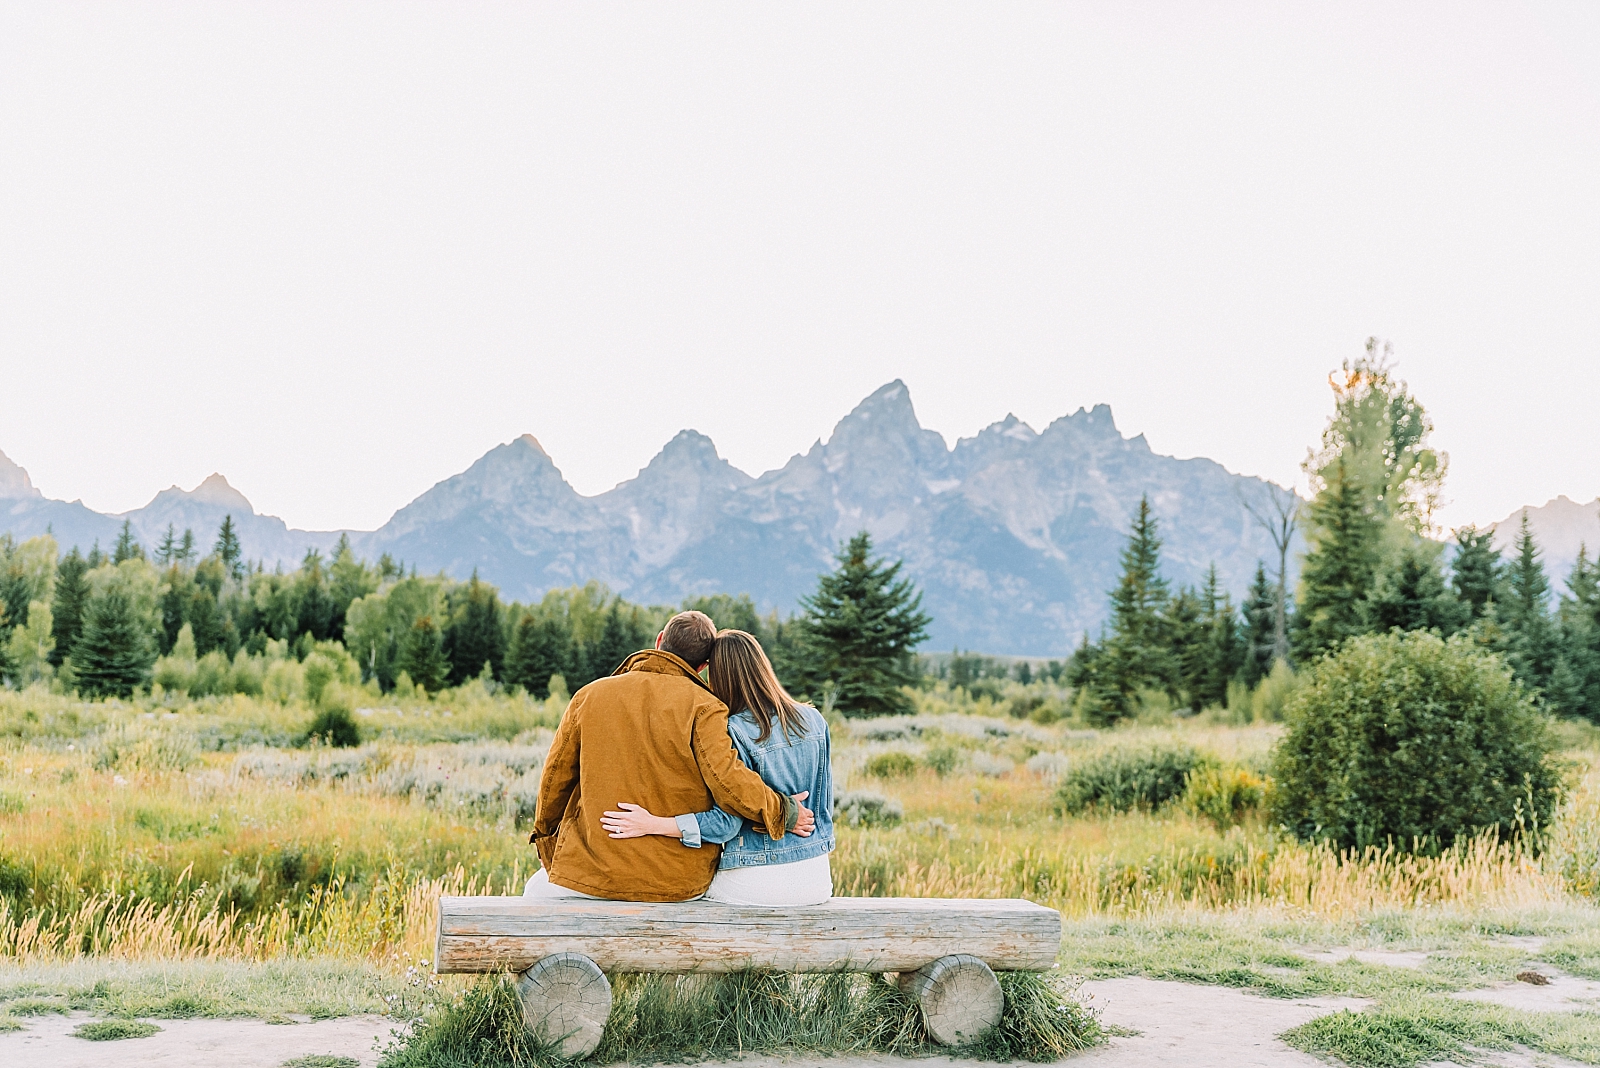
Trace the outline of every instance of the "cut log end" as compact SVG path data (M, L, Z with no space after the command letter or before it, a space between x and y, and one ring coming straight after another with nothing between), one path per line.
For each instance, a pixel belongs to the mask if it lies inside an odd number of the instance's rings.
M914 972L901 974L899 982L901 990L915 1000L921 1010L929 1035L942 1045L963 1045L974 1041L1000 1022L1003 1006L1003 993L994 972L981 960L971 955L960 954L940 958Z
M598 1047L612 1003L612 991L606 976L590 957L568 952L545 956L520 975L516 983L526 1026L539 1042L555 1047L563 1058L576 1059L588 1056Z

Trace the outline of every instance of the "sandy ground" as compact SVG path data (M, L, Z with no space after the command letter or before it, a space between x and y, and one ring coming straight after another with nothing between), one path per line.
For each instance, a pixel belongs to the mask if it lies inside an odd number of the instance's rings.
M1107 1024L1140 1032L1137 1036L1114 1038L1110 1045L1070 1058L1070 1063L1088 1068L1135 1068L1182 1063L1188 1068L1254 1068L1258 1066L1320 1066L1320 1061L1292 1050L1276 1039L1276 1034L1324 1013L1365 1003L1351 999L1283 1000L1262 998L1232 989L1130 978L1087 983L1084 988ZM0 1065L12 1068L277 1068L286 1060L315 1053L356 1057L365 1068L375 1065L377 1046L388 1039L391 1022L378 1016L273 1026L251 1020L156 1020L163 1032L147 1038L93 1043L69 1034L86 1016L35 1018L24 1032L0 1035ZM747 1068L803 1068L815 1064L846 1068L846 1059L750 1057L739 1063ZM848 1058L848 1068L872 1068L906 1063L890 1057ZM914 1062L932 1068L962 1063L946 1057Z
M1275 1036L1313 1018L1342 1008L1361 1009L1368 1002L1346 998L1291 1000L1264 998L1236 989L1131 978L1087 982L1082 989L1107 1025L1136 1032L1067 1059L1072 1068L1151 1068L1181 1064L1186 1068L1326 1068L1325 1062L1289 1048ZM249 1020L156 1020L163 1031L147 1038L91 1043L69 1033L89 1016L33 1018L25 1032L0 1034L0 1066L12 1068L278 1068L287 1060L313 1054L347 1055L372 1068L391 1033L391 1020L372 1016L285 1025ZM1516 983L1458 995L1545 1011L1591 1008L1600 996L1600 985L1554 974L1548 987ZM752 1057L736 1062L743 1068L892 1068L912 1064L926 1068L984 1068L982 1063L939 1057L910 1062L885 1056L841 1058ZM1482 1062L1507 1068L1558 1068L1569 1063L1553 1057L1490 1053Z

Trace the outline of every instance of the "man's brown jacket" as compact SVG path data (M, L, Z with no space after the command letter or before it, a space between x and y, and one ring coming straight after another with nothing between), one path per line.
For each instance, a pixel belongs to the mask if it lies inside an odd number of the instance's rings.
M765 826L772 838L781 838L796 809L792 800L769 789L758 775L741 764L727 731L728 710L682 658L654 648L631 655L612 676L586 685L573 697L559 725L542 776L534 826L534 842L552 883L594 896L633 901L682 901L704 894L714 876L721 850L712 847L686 848L678 839L660 836L612 840L601 827L601 814L623 802L637 803L658 816L700 812L716 805Z

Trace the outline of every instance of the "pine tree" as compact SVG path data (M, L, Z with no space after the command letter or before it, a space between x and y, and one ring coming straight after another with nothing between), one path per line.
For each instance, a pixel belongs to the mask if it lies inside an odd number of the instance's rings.
M135 538L131 528L131 520L125 520L120 532L113 554L112 560L113 564L120 564L128 560L144 558L144 550Z
M136 607L126 591L114 586L101 596L91 600L84 614L82 631L71 652L79 687L89 695L126 697L147 681L155 656L155 651L140 621Z
M1578 557L1566 583L1569 593L1562 596L1558 616L1564 662L1569 676L1561 680L1562 698L1566 711L1600 723L1600 564L1589 561L1586 545L1580 545Z
M430 616L425 615L418 618L407 634L401 658L400 667L409 674L414 684L431 693L443 688L448 675L449 663L444 653L442 635Z
M174 525L170 523L154 553L154 560L160 567L165 567L173 562L178 551L178 545Z
M308 549L293 583L292 599L295 609L295 635L310 634L316 641L326 640L331 637L335 607L333 598L328 588L328 580L321 553L314 549Z
M900 687L913 684L912 658L915 647L925 639L930 617L921 611L921 595L908 579L899 578L902 562L889 563L873 557L870 535L862 530L837 555L837 570L820 576L816 593L801 600L802 615L796 622L805 654L798 682L810 697L822 701L831 686L836 707L851 716L870 716L908 712L912 706Z
M187 563L193 561L195 553L195 541L192 529L186 528L179 546L176 551L176 557L180 562Z
M1205 654L1202 671L1195 677L1191 698L1196 708L1219 707L1226 705L1228 683L1239 676L1244 667L1245 649L1236 614L1229 595L1221 590L1215 564L1211 564L1200 594Z
M244 574L242 563L242 549L231 514L225 516L212 552L221 559L228 574L235 579L242 579Z
M505 649L500 607L494 587L482 583L474 570L465 592L465 601L460 612L452 621L446 635L446 648L451 664L450 680L457 685L478 676L487 662L496 678L503 678Z
M1304 559L1300 578L1300 604L1296 614L1298 655L1308 659L1325 653L1347 638L1370 630L1365 618L1365 602L1375 580L1378 565L1382 521L1373 515L1360 487L1338 463L1328 484L1309 503L1311 546Z
M1524 510L1512 557L1505 569L1504 599L1496 604L1496 617L1502 633L1500 648L1516 676L1548 697L1562 660L1559 635L1550 612L1550 585L1541 560L1542 553L1533 537L1527 515Z
M542 700L548 697L550 677L563 673L566 667L565 654L568 636L560 621L549 617L536 619L532 614L524 614L518 623L507 658L505 679L509 684L522 686L532 697Z
M1241 679L1252 687L1271 672L1275 648L1278 589L1268 580L1263 563L1259 562L1256 573L1242 607L1243 622Z
M607 611L605 623L594 652L595 669L604 676L615 670L626 657L639 650L642 644L629 620L623 613L619 597Z
M75 546L58 565L52 609L54 646L51 662L58 667L75 645L81 632L84 613L90 597L90 590L86 576L91 567Z
M1470 525L1457 530L1455 535L1456 551L1452 564L1452 585L1459 600L1468 606L1474 619L1483 617L1489 603L1499 597L1502 580L1502 563L1499 551L1493 547L1493 529L1480 531Z
M1461 601L1449 587L1439 566L1436 547L1415 542L1402 550L1398 559L1379 573L1365 608L1369 627L1379 633L1398 628L1403 631L1434 630L1447 637L1468 625L1472 617L1472 607Z

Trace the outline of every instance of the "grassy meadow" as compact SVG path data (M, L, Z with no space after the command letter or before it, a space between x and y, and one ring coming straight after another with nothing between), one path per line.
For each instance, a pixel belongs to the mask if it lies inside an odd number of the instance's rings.
M362 744L338 750L301 742L314 712L298 701L244 696L191 700L176 693L92 703L35 689L0 693L0 1026L24 1026L29 1015L84 1007L107 1016L340 1014L385 1011L404 1021L475 995L472 982L428 976L434 903L441 893L516 892L536 861L524 835L561 698L539 701L476 682L426 698L367 695L356 704ZM1280 728L1267 718L1277 701L1243 694L1233 708L1177 719L1157 701L1135 722L1096 732L1072 716L1070 695L1048 683L1012 684L977 699L941 684L915 694L916 716L833 724L840 843L832 861L839 895L1022 896L1060 909L1069 922L1061 959L1064 975L1138 975L1250 987L1274 996L1341 993L1378 998L1382 1012L1438 1013L1442 994L1507 978L1532 958L1577 975L1600 978L1600 948L1592 899L1600 880L1600 733L1561 724L1572 788L1556 820L1516 843L1481 840L1432 857L1377 850L1353 856L1288 840L1269 826L1261 808L1268 754ZM1168 803L1122 811L1070 799L1069 781L1110 754L1175 749L1199 753L1206 770ZM1350 946L1425 954L1426 964L1409 970L1325 957ZM1301 1046L1368 1063L1338 1024L1299 1036ZM1600 1064L1600 1045L1563 1026L1561 1050ZM639 1006L683 996L652 980L630 995ZM833 987L806 996L845 998Z

